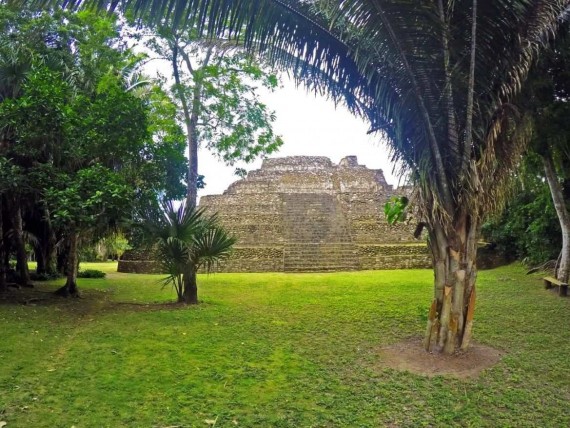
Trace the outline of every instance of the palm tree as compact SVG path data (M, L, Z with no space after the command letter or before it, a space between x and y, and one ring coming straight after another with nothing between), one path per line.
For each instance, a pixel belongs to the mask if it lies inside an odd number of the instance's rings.
M475 303L476 255L480 225L485 214L501 205L503 184L516 164L528 137L528 129L510 102L524 84L529 68L568 11L570 0L317 0L310 2L299 0L194 0L178 1L146 0L111 2L86 0L82 3L132 8L135 13L172 26L192 25L202 34L214 37L221 34L231 37L277 64L288 68L300 82L326 93L336 100L345 102L353 111L369 120L372 132L379 132L391 145L393 158L403 163L415 185L415 205L421 226L427 228L435 273L434 299L430 309L424 347L451 353L469 345Z
M235 241L222 227L218 225L216 215L210 216L205 213L203 209L197 209L193 206L182 203L176 210L171 201L163 204L159 216L147 216L144 227L151 238L156 239L156 253L162 271L169 275L163 280L164 285L172 285L177 293L178 301L189 304L197 304L198 300L196 276L201 267L207 272L211 272L218 263L226 259L230 254Z

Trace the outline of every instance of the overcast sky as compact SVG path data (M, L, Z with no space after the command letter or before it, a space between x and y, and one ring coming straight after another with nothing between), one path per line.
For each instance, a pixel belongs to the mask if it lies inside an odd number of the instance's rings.
M276 112L277 119L274 126L276 133L283 137L284 143L280 151L269 157L278 157L298 155L325 156L337 164L341 158L350 155L356 155L360 164L375 169L382 169L389 184L397 185L397 179L392 173L393 166L388 159L388 151L385 145L380 142L378 136L370 136L366 134L368 127L363 121L354 117L342 106L335 107L333 102L307 92L302 88L296 88L293 83L284 78L283 87L270 94L263 94L263 101ZM206 188L199 191L199 195L220 194L233 182L240 178L233 174L236 166L227 167L206 150L201 150L199 154L199 173L205 176ZM261 165L261 159L253 163L236 165L247 170L258 169Z
M297 156L301 155L329 157L334 163L338 163L344 156L356 155L360 164L372 169L382 169L388 184L397 185L399 180L393 175L393 166L389 161L388 149L380 140L379 135L367 135L368 126L361 120L355 117L342 106L335 107L334 103L324 97L309 93L303 88L297 88L284 74L281 87L272 92L261 89L262 99L276 114L275 133L282 136L284 143L279 151L269 157ZM242 163L231 166L227 166L207 150L199 150L198 168L199 173L205 176L206 187L199 190L198 195L221 194L230 184L239 179L234 173L236 167L244 168L248 171L260 168L262 161L261 159L249 164ZM152 60L145 67L146 72L153 76L159 70L164 77L170 78L172 74L170 64L161 60ZM138 44L136 51L148 53L152 58L152 53Z

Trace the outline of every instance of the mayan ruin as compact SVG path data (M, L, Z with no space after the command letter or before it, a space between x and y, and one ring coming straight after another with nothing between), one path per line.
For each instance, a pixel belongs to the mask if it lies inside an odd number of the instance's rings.
M260 169L252 171L243 179L235 182L221 195L202 196L199 205L218 213L222 224L239 239L231 258L219 268L225 272L290 272L339 271L430 267L430 261L425 242L413 239L413 225L400 224L391 226L386 221L383 210L385 202L398 191L386 182L382 170L374 170L358 164L356 156L347 156L336 165L326 157L294 156L264 160ZM128 256L120 262L119 270L125 272L140 271L139 262ZM150 269L147 261L145 271Z

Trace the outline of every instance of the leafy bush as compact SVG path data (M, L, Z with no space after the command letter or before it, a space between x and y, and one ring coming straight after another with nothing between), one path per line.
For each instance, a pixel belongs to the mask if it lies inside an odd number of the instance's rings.
M548 188L545 183L539 183L534 187L519 191L507 205L505 211L497 218L491 219L482 226L482 234L485 240L494 244L498 252L503 254L509 260L517 259L530 266L535 266L557 258L562 245L561 241L562 235L560 227Z
M81 278L105 278L106 274L105 272L99 270L91 269L86 269L88 270L80 271L78 273L78 277Z

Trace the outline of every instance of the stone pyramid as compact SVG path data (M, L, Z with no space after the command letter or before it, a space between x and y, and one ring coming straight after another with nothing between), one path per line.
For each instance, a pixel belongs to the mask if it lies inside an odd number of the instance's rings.
M386 183L382 170L373 170L359 164L355 156L344 157L337 166L325 157L294 156L264 160L261 168L250 172L244 179L235 182L221 195L203 196L199 206L218 213L221 223L239 239L231 258L219 267L222 272L258 272L271 271L294 272L345 271L367 269L430 267L430 262L425 243L413 240L412 227L404 224L390 226L384 217L383 206L392 195L402 193Z

